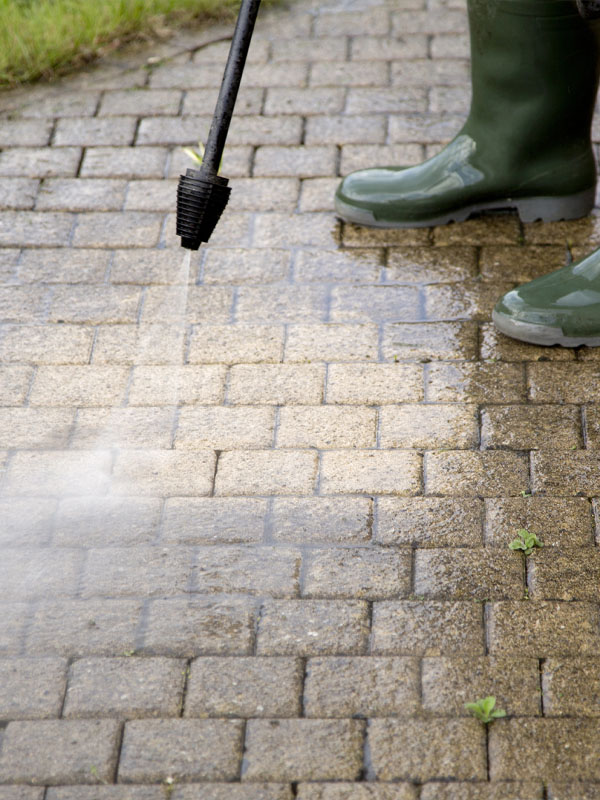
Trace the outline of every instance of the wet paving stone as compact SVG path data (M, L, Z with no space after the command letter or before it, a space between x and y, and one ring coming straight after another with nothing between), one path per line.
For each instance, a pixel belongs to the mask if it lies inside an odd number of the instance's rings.
M600 677L596 660L592 658L570 658L547 658L542 665L542 685L544 700L544 708L546 716L599 717L600 713L599 697L600 693Z
M387 262L386 277L388 281L401 283L432 284L444 283L465 280L474 277L476 268L476 253L474 248L446 246L442 248L420 247L404 247L390 248Z
M374 604L373 613L372 653L380 655L427 656L439 656L448 649L460 648L461 652L467 652L474 655L480 655L484 652L483 629L483 620L481 604L473 602L448 602L428 600L408 600L399 602L385 601Z
M375 719L369 723L368 738L372 756L373 770L378 779L385 781L403 780L423 782L435 779L474 780L484 780L486 776L485 733L475 720L461 720L437 721L401 719Z
M20 406L25 399L33 374L31 367L15 366L5 366L0 369L0 401L5 406Z
M119 782L134 783L160 782L170 777L175 782L197 780L234 780L238 776L242 742L242 722L235 720L219 720L160 719L156 720L136 720L126 723L123 736L122 750L119 765Z
M483 542L482 531L484 510L482 500L476 498L459 500L450 498L426 497L405 498L379 497L377 503L376 526L375 541L387 545L412 545L422 547L450 546L455 547L479 547Z
M492 780L539 779L567 781L585 779L598 782L600 766L597 758L596 747L600 722L595 719L514 719L503 721L491 729L489 743L490 772ZM525 760L517 759L517 750L526 739L531 757Z
M455 452L437 452L427 453L425 457L426 483L426 493L460 497L493 496L500 494L517 495L529 487L528 465L524 455L518 453L457 451Z
M263 499L237 498L211 498L170 498L165 502L162 520L162 539L165 543L176 544L216 544L259 543L263 541L264 533L264 520L267 510L267 502Z
M316 480L317 464L316 454L307 451L259 450L252 451L236 450L224 452L219 460L215 482L215 493L221 496L286 495L311 494Z
M300 709L300 700L303 672L301 660L287 657L261 658L253 657L244 658L207 657L194 660L189 673L184 713L186 717L237 717L248 718L264 717L281 718L298 716Z
M257 651L259 655L296 655L301 656L347 654L364 654L367 643L368 627L367 606L365 602L354 600L349 601L327 600L270 600L265 603L261 613L257 638Z
M191 582L192 590L203 594L220 593L252 595L278 597L291 597L299 595L300 551L293 549L270 547L213 547L197 549Z
M46 790L43 788L34 788L30 787L13 785L14 786L8 786L0 787L0 800L43 800L44 794Z
M0 542L2 547L35 547L48 544L52 533L52 524L58 503L56 499L48 498L20 498L10 497L0 501L0 512L3 522L3 528L0 534Z
M432 782L424 784L421 795L421 800L541 800L544 796L544 788L540 782L530 781L514 781L489 784L491 783L477 782L472 783L458 782L447 784Z
M570 548L554 548L535 553L534 557L530 558L528 575L531 597L537 600L577 600L598 602L600 598L600 552L596 549Z
M296 497L290 498L278 497L273 500L271 515L267 525L274 542L293 544L363 544L370 540L373 521L373 503L368 497Z
M182 702L186 662L174 659L124 657L87 659L75 661L70 668L63 712L65 718L108 717L116 718L149 717L168 717L177 716Z
M0 719L9 720L59 717L62 708L66 684L67 670L67 661L59 658L42 658L38 659L4 659L0 661Z
M285 362L308 363L324 361L345 362L353 362L376 361L378 353L378 328L372 324L343 324L337 323L317 326L300 324L290 327L286 340L285 355Z
M211 597L194 596L187 598L154 599L149 609L142 651L150 655L161 655L188 658L200 655L248 655L252 649L257 608L254 601L249 598L221 596Z
M193 552L187 548L173 549L157 547L140 548L130 548L105 548L93 549L89 551L82 583L81 596L87 598L111 594L115 596L162 596L182 593L187 588L192 570Z
M510 283L496 284L480 282L469 283L464 281L460 283L435 284L424 287L426 320L435 320L472 319L486 321L490 319L492 310L498 298L513 287Z
M531 280L546 273L564 266L566 257L565 248L560 246L523 246L513 247L489 245L481 249L480 270L485 280L508 280L520 283Z
M161 503L157 498L115 498L90 496L62 499L58 506L53 527L53 544L60 547L102 547L147 545L152 543L155 539L160 517ZM50 532L50 525L46 523Z
M0 606L0 655L2 658L7 657L15 657L21 655L22 651L22 643L25 633L25 626L29 619L29 606L25 603L5 603Z
M71 657L82 657L90 655L108 656L117 653L130 652L135 646L136 632L142 609L142 602L135 599L102 598L86 600L48 600L41 602L31 617L26 645L26 653L37 657L50 654Z
M310 658L307 663L304 696L304 708L306 716L317 718L321 716L364 718L406 715L417 712L419 704L419 684L418 661L413 658L377 657L332 657L328 658Z
M524 570L522 560L510 551L501 552L495 549L482 548L478 549L456 548L449 548L439 549L419 549L415 550L414 575L414 593L429 598L459 600L489 600L518 599L522 597L524 589Z
M325 366L301 365L241 365L232 366L228 388L228 401L234 404L281 405L316 405L322 401Z
M192 784L175 786L172 796L174 800L293 800L291 784L275 783L266 783L254 782L248 785L244 785L233 783L212 783L206 782L199 784Z
M552 497L525 496L512 498L501 497L485 499L485 544L501 547L507 546L516 536L518 530L522 528L536 534L546 547L585 547L594 545L594 514L592 506L587 498Z
M436 715L469 716L464 704L493 693L497 700L497 708L505 710L508 715L529 716L541 716L541 698L539 686L539 662L536 658L494 657L485 656L465 658L457 654L453 656L423 659L422 670L423 710Z
M318 720L299 719L295 720L249 720L246 737L245 766L242 777L246 781L265 780L283 780L294 781L305 780L309 777L318 780L356 780L362 768L362 753L365 722L358 720Z
M532 485L535 492L563 495L592 496L600 493L600 454L593 451L581 451L562 453L554 451L532 453Z
M416 800L416 787L408 783L396 784L372 783L351 783L345 782L324 784L312 783L299 783L297 797L301 800Z
M426 387L427 399L432 402L518 403L526 400L525 376L523 367L517 364L469 362L462 363L433 363L428 365L426 375Z
M122 786L110 785L108 786L96 786L92 787L76 786L51 787L47 789L47 797L51 800L164 800L164 789L160 786Z
M549 800L567 800L567 798L573 798L573 800L596 800L600 795L600 787L596 784L592 783L574 782L565 784L557 781L549 784L548 789L548 796Z
M2 753L0 757L0 780L4 783L39 783L49 785L59 785L65 783L84 784L111 780L117 763L119 734L119 724L112 720L38 720L10 722L3 737Z
M4 549L2 553L2 564L0 568L0 579L5 600L22 601L40 599L46 596L57 597L74 597L77 593L83 558L83 553L78 550L65 549L61 551L54 550L49 552L46 548L35 549L21 547L13 549Z
M600 650L600 619L597 605L588 602L566 603L545 601L533 602L522 601L520 602L501 602L491 604L487 624L487 628L490 653L497 655L510 654L539 657L575 655L583 656L597 654Z
M353 597L370 600L405 597L410 593L411 553L409 548L396 549L384 548L333 548L323 551L316 551L304 557L304 576L302 594L307 597L336 598Z
M573 364L539 363L528 365L528 382L529 394L532 400L542 403L568 403L577 402L582 403L595 402L597 398L597 389L600 382L600 368L592 364L577 363Z
M474 323L456 322L430 322L426 324L407 323L386 325L384 329L383 354L386 359L392 361L408 359L425 362L443 360L471 360L476 358L477 344L477 330Z
M436 227L434 231L434 240L436 245L448 245L452 244L481 246L487 244L517 244L520 237L518 216L514 214L494 215L484 216L461 223L445 226Z
M487 406L482 409L481 438L482 446L489 449L538 450L551 448L561 450L577 449L582 446L581 416L579 407L573 406L552 406L534 407L520 406Z

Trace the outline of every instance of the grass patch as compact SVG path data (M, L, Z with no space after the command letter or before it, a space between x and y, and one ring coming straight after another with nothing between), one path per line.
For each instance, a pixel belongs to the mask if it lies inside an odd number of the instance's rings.
M173 28L217 20L232 19L239 6L239 0L0 0L0 88L8 88L42 78L50 79L107 53L139 37L166 38Z

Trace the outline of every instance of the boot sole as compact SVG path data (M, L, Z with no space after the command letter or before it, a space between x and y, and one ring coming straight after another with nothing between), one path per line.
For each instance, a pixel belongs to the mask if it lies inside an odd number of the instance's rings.
M429 227L465 221L474 214L489 211L517 211L523 224L538 221L547 222L575 219L587 216L594 207L595 197L595 187L576 194L560 197L508 198L501 200L475 204L458 209L438 217L417 221L395 221L378 220L369 209L361 209L346 203L335 197L335 207L338 214L344 221L364 226L382 228L408 228Z
M492 319L497 329L502 333L512 338L531 344L545 346L559 345L565 347L577 347L583 345L593 347L600 347L600 335L594 336L568 337L564 334L561 328L523 322L514 320L510 317L494 310L492 314Z

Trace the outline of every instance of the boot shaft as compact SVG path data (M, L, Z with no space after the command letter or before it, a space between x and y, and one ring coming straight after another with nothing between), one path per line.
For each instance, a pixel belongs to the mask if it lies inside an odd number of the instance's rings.
M472 105L465 131L473 136L482 146L496 149L501 164L503 152L510 153L512 163L525 179L528 165L535 162L537 171L566 163L573 172L573 186L557 186L557 191L577 191L577 184L590 185L595 168L591 145L591 128L600 71L600 20L584 20L579 13L574 0L469 0L472 70Z
M468 120L452 142L423 164L407 168L385 167L359 171L345 178L336 195L336 207L343 220L382 227L430 226L465 220L475 212L509 208L518 211L522 221L574 219L586 215L594 207L596 168L590 133L599 75L600 20L583 19L574 0L468 0L472 51L472 102Z
M600 18L600 0L575 0L580 14L583 18L592 19Z

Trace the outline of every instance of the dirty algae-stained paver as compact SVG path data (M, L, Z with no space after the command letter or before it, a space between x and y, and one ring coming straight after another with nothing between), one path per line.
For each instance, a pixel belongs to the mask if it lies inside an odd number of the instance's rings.
M234 186L231 202L210 244L192 257L189 281L174 232L174 187L187 162L180 148L205 137L228 47L229 27L182 34L166 45L131 51L62 82L2 95L0 123L0 800L542 800L589 800L600 797L600 508L600 349L545 349L508 341L490 326L491 304L505 288L554 268L600 241L597 220L523 226L510 214L432 230L384 231L339 224L332 212L332 193L341 174L373 163L416 163L456 133L468 104L468 43L464 0L299 0L289 7L261 13L222 168ZM508 716L487 731L464 710L465 702L493 693ZM535 532L546 545L527 559L507 547L520 527Z

